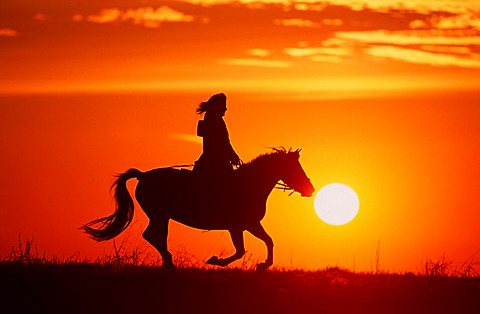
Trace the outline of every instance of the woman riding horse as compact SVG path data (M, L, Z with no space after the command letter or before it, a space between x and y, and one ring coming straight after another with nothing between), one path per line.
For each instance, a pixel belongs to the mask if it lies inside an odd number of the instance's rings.
M197 135L203 138L203 153L195 163L194 172L204 177L214 179L208 181L216 181L233 171L233 166L240 166L242 162L230 143L228 131L223 118L227 109L226 104L226 97L224 93L212 95L207 102L202 102L196 110L197 114L205 114L203 120L198 121Z
M113 239L129 226L133 218L134 204L126 185L127 181L136 177L138 181L134 196L149 219L149 223L142 237L155 247L161 255L164 268L174 268L172 256L168 249L167 242L169 221L174 220L194 228L209 230L229 230L235 249L235 254L225 258L212 257L206 262L213 265L225 266L245 255L243 232L247 231L264 242L267 248L267 256L266 261L257 265L257 270L265 270L273 264L273 241L263 228L261 221L266 213L267 198L278 182L283 180L282 188L299 192L303 196L312 196L314 188L299 162L300 150L275 149L271 152L260 156L233 171L233 166L243 164L231 146L226 125L222 118L226 110L226 98L224 94L216 94L198 107L197 114L205 113L205 119L199 123L198 135L203 136L203 153L195 165L195 176L190 171L171 168L159 168L144 172L134 168L120 174L112 187L115 192L116 208L114 214L91 221L81 228L98 241Z

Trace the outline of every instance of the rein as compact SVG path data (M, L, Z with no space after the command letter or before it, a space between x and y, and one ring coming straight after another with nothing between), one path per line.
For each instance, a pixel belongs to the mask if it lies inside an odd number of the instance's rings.
M176 165L170 166L167 168L189 168L194 166L194 164L183 164L181 165Z
M292 191L287 195L290 196L296 192L299 193L299 192L293 189L293 188L282 182L277 182L275 189L278 189L284 191L282 192L288 191Z

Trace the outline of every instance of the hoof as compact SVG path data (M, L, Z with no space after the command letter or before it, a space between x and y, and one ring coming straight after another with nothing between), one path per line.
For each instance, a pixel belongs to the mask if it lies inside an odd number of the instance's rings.
M263 272L267 270L271 265L272 264L266 263L259 263L258 265L257 263L256 270L258 272Z
M224 267L230 264L230 261L227 259L221 259L216 256L212 256L206 263L212 265L223 267Z
M207 260L206 263L212 265L219 265L219 258L217 256L213 256Z
M162 269L170 271L175 270L176 268L172 262L168 263L163 263L162 265Z

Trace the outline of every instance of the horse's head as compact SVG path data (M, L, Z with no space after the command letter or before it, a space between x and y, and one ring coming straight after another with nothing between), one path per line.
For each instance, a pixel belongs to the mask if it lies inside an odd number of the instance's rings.
M284 151L282 158L282 168L280 180L285 183L286 187L300 193L303 197L308 197L312 196L315 189L310 180L307 176L301 165L299 161L300 154L301 148L293 151Z

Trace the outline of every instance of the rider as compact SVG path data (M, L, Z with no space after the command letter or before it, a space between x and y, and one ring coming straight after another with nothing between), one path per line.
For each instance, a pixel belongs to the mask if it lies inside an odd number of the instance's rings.
M199 159L195 162L194 171L203 175L206 174L210 177L215 179L222 176L227 175L233 171L233 166L238 166L243 163L231 145L227 128L223 118L227 109L226 106L226 96L222 93L218 93L210 97L208 101L201 103L196 110L197 114L204 114L204 120L198 120L197 135L203 138L203 152Z

